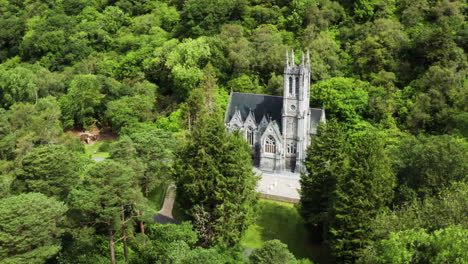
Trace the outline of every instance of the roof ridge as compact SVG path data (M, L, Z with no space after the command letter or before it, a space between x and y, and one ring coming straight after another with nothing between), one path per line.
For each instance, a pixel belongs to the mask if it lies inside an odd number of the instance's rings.
M283 96L278 96L272 95L260 94L248 93L236 92L232 92L234 93L241 94L256 95L264 96L275 97L283 98Z

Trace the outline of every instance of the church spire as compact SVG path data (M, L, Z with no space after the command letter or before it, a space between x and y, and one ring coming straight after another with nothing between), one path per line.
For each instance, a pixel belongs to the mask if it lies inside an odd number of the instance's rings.
M310 54L309 50L307 50L306 59L306 66L310 68Z
M286 51L286 67L290 66L289 65L289 55L287 49Z
M294 66L295 64L295 60L294 49L292 49L291 58L291 66Z
M301 64L300 62L301 66L304 66L305 63L304 58L304 53L302 50L301 59Z

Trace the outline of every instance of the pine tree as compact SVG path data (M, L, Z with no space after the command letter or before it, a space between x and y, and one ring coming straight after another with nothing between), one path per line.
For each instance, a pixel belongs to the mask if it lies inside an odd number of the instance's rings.
M81 220L84 225L101 226L107 235L109 246L110 262L115 264L117 260L115 251L116 245L119 241L123 241L124 254L125 260L128 261L127 238L132 237L129 233L134 225L133 220L141 218L140 213L146 211L146 201L135 182L134 176L134 172L130 167L111 160L107 160L95 164L95 165L89 168L85 176L84 182L70 193L70 199L71 209L77 212L76 219Z

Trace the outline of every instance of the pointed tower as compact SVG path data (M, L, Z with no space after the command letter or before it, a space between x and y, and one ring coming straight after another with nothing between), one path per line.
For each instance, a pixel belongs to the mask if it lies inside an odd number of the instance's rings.
M301 56L301 61L299 65L295 65L294 49L291 54L291 58L286 63L284 70L283 110L282 123L284 157L286 169L298 172L302 170L306 147L308 132L309 117L310 77L310 68L309 55L306 59L303 52Z

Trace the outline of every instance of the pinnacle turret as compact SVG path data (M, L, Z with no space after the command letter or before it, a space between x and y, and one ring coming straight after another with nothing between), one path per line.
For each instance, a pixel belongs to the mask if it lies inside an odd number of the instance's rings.
M292 49L291 58L291 66L295 66L295 60L294 49Z

